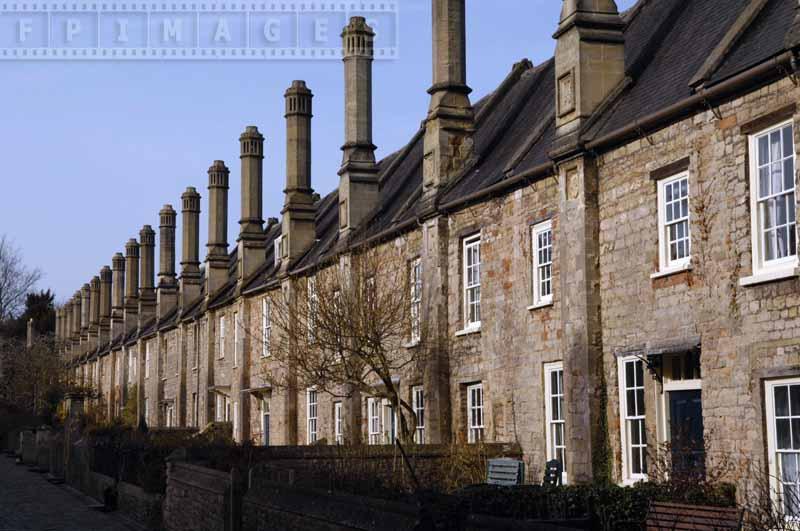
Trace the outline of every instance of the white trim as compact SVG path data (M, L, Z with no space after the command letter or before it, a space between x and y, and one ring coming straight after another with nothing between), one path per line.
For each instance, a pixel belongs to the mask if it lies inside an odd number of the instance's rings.
M233 351L233 367L238 367L239 357L239 326L238 311L233 311L233 340L234 344Z
M783 506L781 498L782 494L782 483L780 480L780 473L776 459L778 451L776 447L776 431L775 427L776 421L774 398L774 391L775 387L786 385L800 385L800 377L792 377L766 381L764 382L765 390L765 408L767 433L768 463L768 467L770 487L770 495L773 499L773 504L782 510ZM790 521L796 521L796 517L786 517ZM790 401L787 396L787 401Z
M145 343L145 376L144 374L145 379L149 379L150 374L151 354L150 341L146 340Z
M270 356L271 326L271 302L268 296L265 296L262 300L262 349L261 356L262 358Z
M553 306L553 304L552 299L550 300L552 301L543 303L530 305L531 306L527 306L526 310L535 310L539 309Z
M792 278L797 277L800 273L800 268L795 265L797 264L792 264L785 267L779 267L772 268L751 276L740 278L739 285L743 287Z
M671 176L661 179L657 183L658 240L659 244L659 273L670 274L680 271L686 270L691 261L691 191L689 187L689 175L688 171L683 171ZM667 233L666 212L666 202L665 189L666 185L686 179L687 183L687 215L678 219L687 222L688 251L687 256L675 260L671 260L668 253L670 244L669 237Z
M219 316L218 323L218 358L222 360L225 356L225 314Z
M642 384L644 384L644 361L638 356L634 355L632 356L622 357L617 359L618 369L619 412L622 476L623 484L629 485L638 481L647 480L648 478L647 474L637 473L635 474L629 471L630 464L629 463L631 457L629 453L627 431L627 413L626 382L625 367L627 363L634 362L640 362L643 366L643 380ZM646 408L645 410L645 419L646 417Z
M480 252L481 242L481 235L478 233L462 239L462 282L463 304L463 314L464 330L469 330L480 327L481 322L480 311L481 263L481 256ZM469 285L468 276L468 271L470 267L477 269L477 282ZM477 262L473 264L468 264L468 252L474 248L477 248ZM474 321L470 321L470 307L471 303L477 307L478 319ZM477 288L477 301L471 301L468 295L469 290Z
M485 396L482 382L467 386L466 390L467 396L467 427L468 443L474 443L479 442L485 439ZM473 424L473 410L480 413L480 422ZM474 401L473 391L480 395L480 404L476 404Z
M343 444L343 405L341 401L336 401L338 402L334 402L334 440L335 444Z
M368 445L375 445L380 444L381 430L380 421L381 417L380 412L380 406L381 402L379 398L369 397L367 400Z
M414 435L414 441L418 444L425 444L425 395L423 385L416 385L411 388L412 408L416 417L416 425Z
M778 259L774 259L765 265L763 258L761 226L759 219L758 195L759 187L759 172L758 147L757 142L760 137L781 129L788 125L792 127L791 137L794 145L794 121L790 119L752 134L748 136L749 171L750 175L751 235L752 276L740 279L740 285L744 286L787 277L786 271L796 268L798 264L797 248L795 244L794 254ZM796 146L793 145L792 154L795 177L795 211L797 202L797 192L796 179L797 167ZM765 273L772 272L782 271L774 277ZM797 229L795 225L795 236Z
M307 436L307 444L312 444L318 440L319 428L318 420L319 406L319 398L317 390L313 387L306 389L306 396ZM312 402L312 393L314 401Z
M553 296L553 241L552 220L547 220L531 227L532 276L532 298L533 302L532 307L541 307L547 305L552 304ZM540 294L542 281L539 275L539 268L543 266L539 261L539 235L550 232L549 243L550 262L543 262L544 266L549 265L549 294L544 296Z
M465 328L456 332L454 336L458 337L481 332L481 328L480 324L477 324L472 326L468 328Z
M423 284L422 273L422 264L421 257L417 257L410 262L409 278L411 323L410 330L410 339L408 345L415 345L419 343L421 334L421 328L422 290Z
M567 450L566 446L565 399L565 391L563 387L563 362L557 362L545 363L543 367L544 379L545 424L546 446L546 457L548 461L556 458L555 451L553 425L559 423L562 425L562 436L563 454L562 465L565 464ZM560 419L554 420L553 413L552 400L554 392L552 388L551 375L557 372L561 372L561 404ZM568 478L566 466L562 467L562 484L567 484Z
M686 263L680 266L672 268L661 270L650 275L650 278L653 279L661 278L692 270L692 266L690 262L686 262Z

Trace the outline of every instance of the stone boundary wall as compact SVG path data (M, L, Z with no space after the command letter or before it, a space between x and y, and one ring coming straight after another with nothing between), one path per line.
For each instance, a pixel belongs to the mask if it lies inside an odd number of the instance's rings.
M161 529L163 497L158 494L148 493L136 485L120 481L117 485L118 496L117 501L117 511L138 524L149 529ZM108 476L94 472L89 472L88 491L83 492L102 503L105 489L114 486L115 480Z
M169 462L167 470L167 487L163 510L163 523L165 531L235 531L231 515L232 507L232 479L230 474L191 464L178 462Z

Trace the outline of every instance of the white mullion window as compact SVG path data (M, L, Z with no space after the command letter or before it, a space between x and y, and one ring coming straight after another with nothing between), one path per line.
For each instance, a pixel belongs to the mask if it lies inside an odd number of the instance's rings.
M533 286L533 306L542 306L552 303L553 292L552 277L553 240L552 223L549 219L532 227Z
M418 257L411 262L410 273L410 301L411 323L410 338L412 343L420 342L421 330L421 319L422 283L422 265L421 258Z
M218 330L219 352L218 357L221 359L225 357L225 316L221 315L219 318L219 332Z
M770 491L775 505L787 519L796 522L800 522L800 377L766 382L766 399L769 477L771 485Z
M233 436L235 441L239 441L240 437L239 411L239 405L238 401L233 401Z
M484 437L484 395L482 382L467 386L467 405L468 427L468 443L474 443L482 441Z
M666 271L685 268L691 260L691 243L688 172L681 173L661 180L657 183L658 197L659 255L660 271Z
M282 235L275 238L273 242L274 262L274 266L276 267L280 265L282 256L282 249L283 235Z
M262 357L268 357L270 354L270 350L271 328L270 301L266 296L262 301L262 340L263 344Z
M563 375L563 362L544 364L546 428L546 448L548 461L554 459L560 462L562 467L562 483L566 484L567 480L566 468L565 413Z
M381 443L381 435L380 416L381 400L377 398L368 398L367 402L368 418L368 441L370 445L376 445Z
M307 443L311 444L317 441L318 431L317 429L318 425L318 395L317 390L313 388L309 388L307 391Z
M644 362L638 356L619 360L620 415L621 419L621 436L623 456L623 479L627 482L633 482L647 479L647 450L645 404L644 377Z
M412 408L416 418L416 427L414 437L415 442L418 444L425 444L425 399L423 386L414 386L412 389Z
M342 402L334 402L334 439L336 444L343 444L343 408Z
M781 268L791 268L797 265L795 177L795 153L792 122L788 121L756 134L750 136L752 240L753 248L753 274Z
M480 234L463 240L463 261L464 313L465 329L480 328L481 322L480 299L481 301L480 282L481 257L480 254Z

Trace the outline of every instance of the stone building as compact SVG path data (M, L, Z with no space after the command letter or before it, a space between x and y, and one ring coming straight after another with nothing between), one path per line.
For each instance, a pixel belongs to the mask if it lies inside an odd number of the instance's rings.
M606 473L622 484L649 478L670 446L690 445L669 460L671 469L703 473L721 454L751 462L782 493L798 489L800 402L800 326L796 220L797 57L800 46L800 12L795 0L642 0L622 14L612 0L565 0L555 31L556 57L539 65L518 61L495 91L473 103L467 83L464 0L433 0L433 77L427 118L407 146L376 162L371 120L372 32L363 19L353 18L343 32L346 126L339 188L321 198L313 192L310 163L312 92L299 80L286 90L287 172L282 219L262 217L263 138L256 127L247 127L240 138L242 206L239 236L233 246L226 241L230 169L216 160L208 170L208 249L201 267L198 241L200 197L191 186L181 198L183 229L179 275L175 267L175 211L168 205L159 213L159 281L155 284L155 231L147 226L60 310L57 328L76 378L98 387L110 416L118 412L136 383L139 410L151 426L202 426L213 420L232 422L236 439L279 445L338 440L342 423L351 430L349 440L371 441L367 397L341 404L314 392L274 393L256 369L268 352L262 343L239 331L241 322L268 332L270 299L289 278L311 277L329 258L358 245L395 246L420 274L425 321L467 355L456 364L444 352L420 374L400 381L405 393L424 408L424 442L519 441L533 472L553 457L563 462L567 482L581 482Z

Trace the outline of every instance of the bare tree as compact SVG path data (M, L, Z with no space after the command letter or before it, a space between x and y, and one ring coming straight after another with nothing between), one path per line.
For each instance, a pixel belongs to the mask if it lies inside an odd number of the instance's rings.
M52 335L35 335L30 346L26 345L25 341L14 338L0 338L0 362L2 369L0 376L0 399L18 406L21 410L48 416L52 414L61 400L67 385L67 376L62 359L57 352L57 348Z
M290 278L270 300L270 319L272 330L267 347L269 354L262 366L263 378L274 386L291 389L313 387L334 397L348 398L357 393L388 400L396 413L402 440L411 440L417 422L412 407L401 395L398 379L399 375L422 374L427 358L443 348L429 336L420 304L421 286L415 279L413 269L398 249L388 247L374 248L338 257L331 265L306 278Z
M42 276L40 269L29 269L24 265L20 250L14 246L10 239L5 235L0 235L0 322L16 315L23 305L27 295Z

